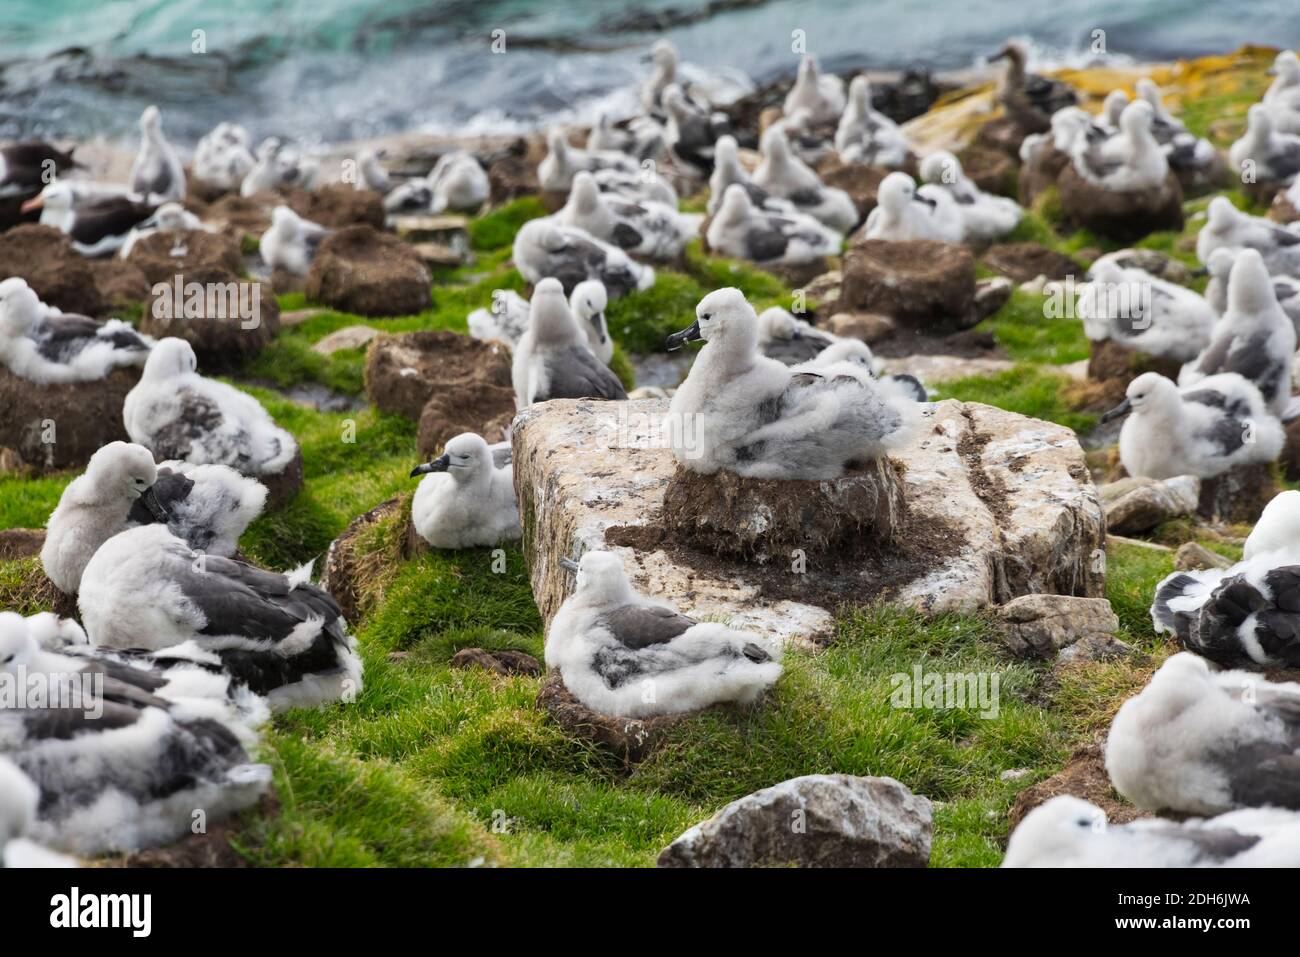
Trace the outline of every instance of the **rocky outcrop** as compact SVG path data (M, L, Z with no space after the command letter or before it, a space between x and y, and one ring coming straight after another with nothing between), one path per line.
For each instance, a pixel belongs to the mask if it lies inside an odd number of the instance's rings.
M419 450L426 455L438 449L447 439L466 431L477 432L490 442L499 441L515 412L509 352L498 344L488 343L448 331L422 331L395 336L383 333L372 340L368 349L365 373L366 394L372 403L382 410L402 415L419 423Z
M1030 658L1048 658L1083 639L1109 639L1119 627L1119 621L1108 600L1101 598L1083 598L1071 596L1034 594L1019 597L999 607L996 612L1000 632L1010 650L1018 656Z
M900 242L870 239L854 241L844 258L841 309L880 313L921 328L961 328L969 324L976 288L974 260L970 252L962 246L926 240Z
M143 332L156 338L177 337L187 340L194 348L201 369L208 374L234 372L274 340L280 328L278 302L269 286L255 280L243 280L223 265L215 262L191 266L154 286L146 303L140 327Z
M1201 482L1196 476L1186 475L1164 480L1142 477L1129 477L1102 486L1099 491L1106 518L1107 531L1119 535L1132 535L1145 533L1166 521L1190 515L1196 511L1201 489Z
M935 613L1001 604L1023 594L1050 593L1098 597L1104 585L1098 556L1103 545L1102 513L1077 440L1069 429L987 406L950 400L933 405L917 439L892 457L901 467L908 516L896 543L864 554L815 559L807 555L764 565L702 551L682 541L664 521L664 500L677 466L665 441L667 403L661 399L608 402L558 400L523 409L513 424L514 476L535 599L548 622L568 593L570 584L556 559L598 548L617 551L637 588L694 616L725 617L736 627L754 629L789 640L821 641L830 636L833 610L846 601L881 599Z
M107 305L96 283L88 260L74 249L69 238L59 230L38 224L22 224L0 235L0 278L22 277L43 301L64 311L92 316L102 315Z
M24 465L44 472L85 466L92 454L105 444L114 441L129 441L122 419L122 408L125 397L139 380L140 369L136 367L117 369L102 379L89 382L41 385L17 376L0 365L0 450L7 449Z
M925 867L929 864L932 833L932 804L927 798L916 795L894 778L834 774L797 777L739 799L681 835L658 856L659 867L737 867L782 866L854 868Z
M1119 242L1132 243L1151 233L1161 231L1181 231L1184 225L1182 206L1183 192L1177 177L1171 171L1162 185L1151 189L1121 192L1104 188L1083 178L1070 164L1062 170L1057 182L1063 216L1070 223Z
M432 306L430 274L417 253L408 245L390 234L378 232L372 226L358 225L340 230L325 238L318 249L307 278L305 292L308 300L345 312L369 316L399 316L417 313Z

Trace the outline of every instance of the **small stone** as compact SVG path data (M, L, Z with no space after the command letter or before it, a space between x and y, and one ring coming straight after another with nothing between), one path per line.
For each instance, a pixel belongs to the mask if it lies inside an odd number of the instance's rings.
M1031 594L1016 598L999 607L996 611L1000 631L1012 652L1023 657L1048 657L1084 638L1099 636L1109 637L1120 626L1107 598L1083 598L1061 595Z
M1195 571L1211 569L1222 569L1230 567L1233 563L1229 559L1214 552L1196 542L1186 542L1178 548L1174 560L1175 569L1182 571Z
M1141 477L1123 479L1100 487L1099 493L1105 514L1108 532L1120 535L1138 534L1149 531L1163 522L1192 514L1196 511L1201 492L1201 480L1195 476L1187 475L1164 480Z
M1191 282L1192 273L1184 263L1166 254L1156 250L1137 248L1127 248L1105 255L1105 259L1125 269L1135 268L1161 279L1178 284L1185 285Z
M1062 650L1057 658L1056 666L1084 663L1102 662L1136 654L1133 647L1110 635L1090 635L1082 638Z
M1010 769L1002 771L999 776L999 780L1003 782L1009 782L1022 779L1033 774L1032 770L1020 768L1021 769Z
M888 316L874 313L858 312L838 312L831 316L827 325L828 331L837 336L857 339L867 343L875 343L894 334L896 327L894 320Z
M362 348L379 334L378 330L366 325L351 325L335 331L317 342L312 346L313 350L323 355L331 355L341 350Z
M927 867L930 857L932 831L932 804L892 778L833 774L798 777L754 793L729 804L711 818L687 830L660 854L659 867L743 867L766 866L836 867Z

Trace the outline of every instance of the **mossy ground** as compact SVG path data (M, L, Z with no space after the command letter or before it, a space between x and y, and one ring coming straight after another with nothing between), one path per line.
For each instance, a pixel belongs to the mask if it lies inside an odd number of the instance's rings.
M893 776L936 801L933 864L940 866L994 866L1001 858L1009 808L1019 790L1059 770L1078 742L1093 739L1170 648L1153 634L1146 611L1155 583L1172 569L1172 551L1113 542L1108 551L1107 594L1121 621L1120 637L1149 654L1143 659L1073 668L1049 676L1048 665L1019 663L1003 652L987 619L977 616L920 617L909 612L846 603L829 648L788 653L785 674L760 709L714 711L674 725L645 762L630 770L550 724L535 704L540 680L450 669L449 660L460 647L513 648L542 655L541 626L520 552L507 549L504 571L488 549L424 555L388 568L366 616L353 624L366 660L366 688L354 704L281 715L265 737L262 755L275 769L279 814L243 818L233 841L255 865L357 866L648 865L674 836L737 797L796 775L832 772ZM255 522L240 544L250 559L280 569L318 558L354 516L415 485L407 474L416 460L414 423L374 411L326 414L286 399L274 389L315 382L349 395L362 394L362 352L319 356L310 346L328 333L359 322L387 331L465 328L468 311L489 304L493 288L524 286L509 262L509 245L519 225L543 212L537 201L525 198L475 220L469 229L475 262L437 275L431 309L417 315L378 321L327 311L289 328L235 379L300 439L306 466L306 486L298 499ZM986 325L1017 367L1009 373L948 383L942 394L987 402L1086 431L1094 420L1068 406L1060 366L1088 356L1079 322L1046 318L1042 296L1019 291ZM676 268L661 268L655 288L610 304L610 329L628 354L658 350L665 335L688 324L699 297L722 284L741 286L757 307L790 302L791 290L765 272L705 256L695 243ZM927 671L996 674L1001 682L998 716L985 719L975 709L915 710L891 706L892 677L919 664ZM0 477L0 527L41 526L71 474L34 479ZM30 612L48 604L38 560L0 562L0 605ZM1016 236L1072 253L1110 248L1092 236L1061 233L1049 198L1027 217ZM1242 114L1259 84L1252 78L1207 101L1183 100L1194 124ZM1187 230L1148 238L1143 244L1187 259L1205 199L1189 201ZM365 547L390 548L399 530L391 524L366 537ZM1189 528L1161 530L1167 540L1193 535ZM1232 556L1231 538L1204 543ZM304 309L301 296L286 296L281 308ZM1025 768L1031 774L1004 782L1000 773Z

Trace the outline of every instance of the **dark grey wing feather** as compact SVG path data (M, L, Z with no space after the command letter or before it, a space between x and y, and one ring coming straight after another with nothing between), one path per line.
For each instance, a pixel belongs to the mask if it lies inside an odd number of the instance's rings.
M188 459L192 444L199 443L222 425L224 417L219 405L208 397L194 390L185 390L180 395L180 408L176 417L159 428L150 436L151 451L160 459ZM227 463L237 468L250 464L247 455L241 455L236 462Z
M631 649L638 649L671 641L697 623L694 619L663 607L639 605L625 605L607 612L597 619L597 624L606 628L624 646Z
M547 354L544 359L549 385L548 393L544 396L534 396L534 402L557 398L627 399L627 394L617 377L585 347L575 344L557 352Z

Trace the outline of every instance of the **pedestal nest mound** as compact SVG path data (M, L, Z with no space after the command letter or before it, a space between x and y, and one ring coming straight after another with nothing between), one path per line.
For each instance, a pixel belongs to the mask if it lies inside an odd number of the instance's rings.
M848 194L859 214L859 221L863 221L876 206L879 185L890 171L884 168L852 163L844 163L837 154L831 154L818 167L819 175L826 186L841 189Z
M193 347L201 369L207 374L234 372L274 340L280 328L280 310L272 288L256 280L240 280L236 273L217 262L193 265L158 282L147 300L140 326L142 331L156 338L177 337L187 340Z
M253 476L267 488L268 494L264 508L268 511L279 507L294 499L304 486L304 465L302 452L300 447L294 457L281 472L268 475L257 475Z
M22 224L0 235L0 278L22 277L43 301L64 311L93 316L101 315L107 306L96 283L88 260L74 249L70 239L58 229L37 224Z
M1061 173L1071 162L1069 155L1051 145L1045 145L1040 147L1020 169L1017 192L1019 201L1024 207L1030 207L1041 194L1055 185Z
M1238 466L1217 477L1202 480L1196 514L1208 521L1241 524L1254 524L1259 518L1264 508L1280 490L1272 462Z
M524 547L538 609L548 622L571 589L558 558L606 548L619 553L636 588L693 616L725 619L734 627L758 630L788 640L824 641L830 637L833 610L846 601L886 600L932 613L976 609L1035 592L1099 597L1104 580L1096 557L1103 545L1103 515L1075 435L1066 428L987 406L950 400L932 405L918 439L893 456L901 466L907 515L893 545L879 541L863 555L758 564L693 548L664 521L665 496L678 466L663 440L668 402L654 399L617 402L558 400L525 409L515 419L513 434L515 485L524 526Z
M958 159L965 175L975 183L982 191L1015 198L1017 185L1016 163L1004 152L973 144L958 152Z
M508 349L448 331L422 331L398 335L381 334L370 342L365 369L365 386L368 399L379 409L419 422L418 449L423 456L436 452L448 439L463 432L476 432L490 442L500 441L516 410Z
M1086 271L1069 256L1033 242L995 244L990 247L981 256L984 265L1019 283L1029 282L1041 276L1049 280L1063 280L1072 275L1081 279Z
M545 711L552 722L570 735L590 742L603 750L608 751L628 765L639 762L647 756L663 732L683 719L687 715L667 715L641 719L605 715L594 711L582 704L565 686L558 671L551 671L538 694L537 707Z
M381 230L384 226L386 215L381 195L372 191L355 189L351 184L331 183L313 191L294 189L287 192L287 203L297 214L310 221L332 229L341 229L355 225L368 225Z
M430 549L414 530L410 517L411 494L405 494L389 499L352 520L342 534L331 542L321 568L321 584L338 602L346 619L355 625L370 612L382 596L384 586L400 562Z
M797 777L734 801L709 819L683 833L658 856L658 867L744 867L767 866L831 867L925 867L929 864L932 835L932 804L927 798L916 795L894 778L834 774ZM802 822L802 828L791 827L794 821Z
M661 514L665 526L675 530L677 539L700 551L762 563L773 561L785 563L798 554L816 561L861 555L883 543L892 543L901 532L906 518L905 489L900 470L889 460L878 460L835 481L789 481L743 478L726 471L707 476L678 465L665 490Z
M1178 361L1154 356L1134 350L1112 340L1090 341L1090 353L1086 370L1086 380L1075 384L1070 391L1069 400L1078 408L1099 411L1109 410L1125 399L1127 386L1137 377L1147 372L1155 372L1176 382L1181 365Z
M1163 184L1150 189L1120 192L1104 188L1081 177L1071 164L1062 169L1058 182L1063 217L1070 223L1119 242L1134 242L1153 232L1164 231L1180 232L1184 225L1182 206L1183 193L1177 177L1170 171Z
M140 370L136 367L115 370L104 378L90 382L42 385L17 376L0 365L0 449L10 449L22 464L41 471L51 471L84 466L95 451L111 441L129 441L122 419L122 407L126 396L139 380Z
M160 283L172 283L177 275L189 272L199 267L220 267L225 271L237 276L244 271L244 261L237 241L221 233L211 233L204 230L160 231L144 237L134 244L126 261L140 268L151 286Z
M844 258L840 308L844 310L883 313L900 321L923 327L963 328L968 325L974 303L976 281L974 260L970 252L962 246L926 240L900 242L869 239L854 241Z
M1103 749L1099 743L1090 743L1081 747L1070 757L1062 771L1021 791L1016 797L1009 815L1010 834L1029 812L1054 797L1067 794L1088 801L1104 810L1110 825L1128 823L1145 816L1143 812L1118 796L1112 787L1105 766Z
M366 225L355 225L340 230L326 237L321 243L308 274L305 290L308 300L345 312L369 316L399 316L417 313L431 307L431 278L419 255L408 245L395 237Z

